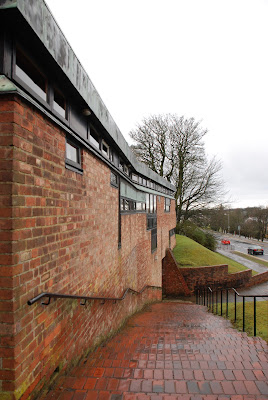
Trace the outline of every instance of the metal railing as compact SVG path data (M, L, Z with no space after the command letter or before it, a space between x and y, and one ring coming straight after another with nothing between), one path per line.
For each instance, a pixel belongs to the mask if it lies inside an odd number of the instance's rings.
M84 306L85 305L87 300L98 300L102 302L100 303L104 305L105 301L112 301L114 302L121 301L126 297L127 293L140 294L148 288L151 288L162 289L162 288L158 286L146 285L139 291L137 291L131 288L126 289L121 297L108 297L96 296L74 295L68 294L54 293L44 292L33 298L27 301L28 306L32 305L43 298L48 298L48 302L42 302L42 305L49 305L52 298L59 299L57 298L68 299L79 299L84 301L85 302L80 302L80 305Z
M229 291L234 294L234 321L237 322L237 298L241 297L243 302L242 309L242 327L244 333L245 331L245 298L253 298L253 326L254 336L256 336L257 325L256 322L256 317L257 313L256 308L256 298L260 297L263 298L263 297L268 298L268 294L266 295L259 294L257 295L245 294L241 294L234 288L220 288L213 289L209 287L199 287L195 289L196 299L196 304L207 306L209 311L214 313L219 314L223 317L223 306L225 302L225 315L228 319L229 311ZM220 308L219 313L218 310L219 306Z

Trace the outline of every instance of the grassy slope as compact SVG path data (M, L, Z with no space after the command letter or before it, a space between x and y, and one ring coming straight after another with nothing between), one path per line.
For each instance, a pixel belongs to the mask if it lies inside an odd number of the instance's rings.
M176 235L177 243L176 247L174 249L174 256L181 267L193 267L214 265L223 264L228 264L229 268L228 269L229 273L232 273L247 269L246 267L220 254L211 251L190 239L184 236ZM257 304L257 335L268 341L268 312L267 314L268 301L259 301ZM246 308L245 310L246 314L245 318L246 324L246 331L249 335L253 335L253 302L246 302ZM242 303L237 303L237 322L234 324L237 329L242 330ZM228 317L233 323L234 315L234 304L229 304L229 313ZM225 303L223 306L223 311L225 314ZM257 272L253 271L253 276Z
M268 301L257 301L256 306L256 330L257 336L261 337L268 342ZM238 321L234 322L234 303L229 303L228 308L228 319L230 319L236 328L242 331L243 323L242 303L237 303L237 320ZM245 331L251 336L253 336L253 328L254 324L253 317L253 302L245 302ZM223 316L224 316L226 309L225 303L223 306Z
M180 235L176 235L177 244L173 251L175 257L178 263L182 267L188 267L209 266L223 264L228 264L228 272L233 273L244 270L248 269L248 268L237 262L233 260L218 253L213 252L204 247L192 240L184 236ZM256 274L253 270L253 275Z

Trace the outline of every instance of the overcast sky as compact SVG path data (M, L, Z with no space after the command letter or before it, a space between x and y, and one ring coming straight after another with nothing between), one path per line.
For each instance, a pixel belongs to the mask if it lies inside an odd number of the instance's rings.
M222 176L225 181L232 207L268 206L268 48L268 0L76 0L45 0L51 11L122 133L129 143L128 133L146 116L158 113L175 113L202 120L202 126L209 131L204 140L208 157L215 155L223 162Z

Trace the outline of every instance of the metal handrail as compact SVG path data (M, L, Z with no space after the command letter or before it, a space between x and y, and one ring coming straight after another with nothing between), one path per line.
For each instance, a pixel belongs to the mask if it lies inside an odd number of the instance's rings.
M162 289L162 288L158 286L146 285L139 291L137 291L131 288L126 289L121 297L108 297L96 296L74 295L68 294L54 293L44 292L33 298L27 301L28 306L32 305L41 299L45 297L48 297L48 302L46 303L42 302L42 305L49 305L52 297L53 298L76 299L84 300L84 303L80 302L80 305L84 306L85 305L87 300L101 300L103 305L106 301L122 301L126 296L128 292L130 292L136 294L141 294L145 289L149 288L153 288Z
M254 309L253 313L254 323L254 336L256 336L256 298L261 297L268 297L268 294L259 295L249 294L241 294L234 288L229 288L221 289L217 288L213 290L210 286L205 287L203 286L196 289L196 304L201 304L207 306L209 311L214 312L214 293L216 293L216 314L218 314L218 291L220 290L221 295L220 298L220 306L221 304L220 314L222 317L223 313L223 307L222 309L223 301L223 291L226 290L226 317L228 317L229 292L230 289L234 292L235 316L234 320L237 321L237 296L242 297L243 299L243 317L242 315L243 321L243 332L245 332L245 297L252 297L254 302Z

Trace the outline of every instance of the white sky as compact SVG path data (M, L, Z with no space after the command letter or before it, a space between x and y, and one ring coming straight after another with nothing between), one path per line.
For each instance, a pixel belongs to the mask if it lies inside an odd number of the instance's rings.
M231 207L268 206L268 131L267 126L268 112L268 0L76 0L45 0L51 11L122 133L129 142L128 132L144 117L156 113L175 113L202 120L202 126L209 130L205 142L208 156L216 155L223 163L222 175L231 200Z

